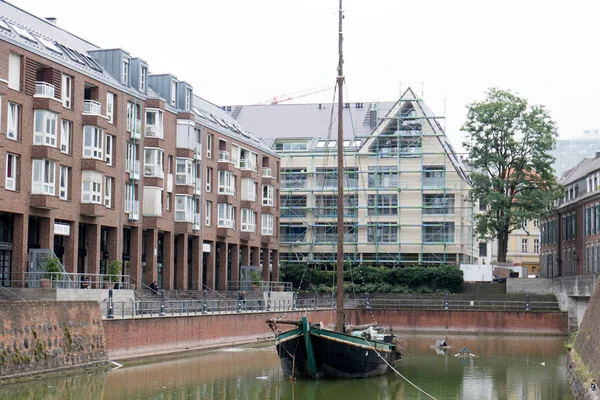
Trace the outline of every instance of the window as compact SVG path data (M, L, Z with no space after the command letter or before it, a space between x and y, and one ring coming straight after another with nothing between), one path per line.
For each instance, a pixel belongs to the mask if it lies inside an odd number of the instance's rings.
M314 216L319 217L336 217L338 208L337 205L337 195L317 195L315 198ZM357 215L358 197L357 195L344 195L344 216L350 217L354 217Z
M397 242L398 238L398 226L393 224L380 224L372 226L368 226L367 231L367 241L370 243L393 243Z
M535 254L539 254L540 250L540 240L535 238L533 243L534 248L533 250Z
M522 239L521 242L521 253L528 253L528 239Z
M177 82L174 80L172 80L171 83L171 98L170 96L171 104L172 106L176 106L176 102L177 86Z
M193 209L192 211L193 202L192 196L184 195L175 195L175 222L193 222Z
M134 104L129 102L127 104L127 131L130 132L134 132L135 126L135 111Z
M479 245L479 257L487 257L487 243L485 242L480 242Z
M267 206L273 206L274 204L274 186L270 185L263 185L262 190L263 188L262 195L262 205Z
M71 153L70 149L70 145L72 129L72 122L67 120L61 120L61 152L67 154Z
M273 235L273 222L274 220L273 215L269 214L262 214L262 235L266 235L271 236Z
M424 243L454 243L455 222L448 222L446 223L427 223L423 225L422 232L422 239Z
M8 102L8 108L7 131L7 138L14 140L20 140L19 127L20 129L20 105L14 103Z
M107 92L107 118L109 123L114 123L114 110L115 96L112 92Z
M232 204L224 203L218 203L218 227L225 228L230 228L235 229L235 209Z
M274 150L287 152L292 151L307 151L307 141L276 141L273 146Z
M106 134L106 150L105 159L107 164L109 165L113 165L113 149L114 137L111 135Z
M55 195L55 162L53 161L41 159L34 159L32 162L32 194L36 194Z
M104 204L106 208L112 208L112 186L113 178L109 177L105 177L104 188Z
M8 84L8 88L16 90L20 90L21 65L21 56L14 53L9 53L9 65Z
M445 182L445 171L444 166L430 166L423 168L423 186L432 187L443 187Z
M314 237L314 242L326 243L337 242L337 226L332 224L325 225L315 225L314 230L315 230ZM350 225L344 224L343 241L346 242L355 242L357 238L357 229L356 225Z
M17 162L18 156L14 154L7 153L6 158L6 171L5 190L17 191Z
M191 111L191 102L192 92L190 89L186 89L185 94L186 95L185 100L185 110L189 111L190 109Z
M256 219L257 213L252 210L243 208L241 211L241 231L246 232L256 232Z
M83 139L83 158L92 158L96 159L103 160L103 130L97 127L93 126L84 126Z
M301 196L280 195L281 215L283 217L302 217L306 216L306 212L307 198L305 195Z
M368 180L368 184L369 188L398 188L398 166L369 166Z
M307 180L307 173L306 169L291 169L285 168L281 170L281 188L294 189L301 189L306 188Z
M82 173L82 203L88 203L101 204L102 200L102 184L103 178L101 173L97 171L84 170Z
M539 226L539 219L534 219L533 222L533 226L536 228L540 227Z
M154 137L163 138L163 112L160 110L152 110L146 109L146 120L145 137Z
M225 194L235 196L235 180L232 172L219 170L218 173L218 194Z
M207 226L211 226L212 206L212 202L210 201L206 201L205 210L205 225Z
M164 176L162 161L163 155L163 150L159 148L145 148L144 153L144 176L152 177L156 177L163 178Z
M455 200L454 194L447 195L441 194L423 194L423 214L434 215L450 215L454 214Z
M241 185L242 194L241 196L241 200L248 201L256 202L257 196L257 183L253 179L249 178L242 178Z
M56 136L57 122L57 114L44 110L34 110L34 135L33 144L38 145L46 145L56 147L57 145L56 141L57 135Z
M206 157L210 159L212 158L213 140L213 136L212 134L208 134L207 136L206 149Z
M123 62L123 68L122 73L123 71L122 81L124 84L128 84L129 82L129 59L124 59Z
M176 185L194 185L194 180L192 175L193 165L193 160L188 158L176 158Z
M69 196L68 191L69 169L68 167L64 166L60 166L59 175L59 198L63 200L68 200Z
M142 66L141 68L140 75L140 91L144 92L145 94L146 90L146 86L147 72L147 67Z
M367 202L368 210L368 215L378 215L382 216L387 215L397 215L398 211L398 198L397 194L380 194L378 195L368 195L368 204Z
M206 170L206 180L205 178L206 186L206 190L207 192L211 192L212 190L212 177L213 169L209 167L207 167Z
M63 74L62 77L62 102L64 107L68 108L72 108L72 77L68 75Z
M165 205L166 211L171 211L172 194L171 193L167 193L166 196L166 203Z

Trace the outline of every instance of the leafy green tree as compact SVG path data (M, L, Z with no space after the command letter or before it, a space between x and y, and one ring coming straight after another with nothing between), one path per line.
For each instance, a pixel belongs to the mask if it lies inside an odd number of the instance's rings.
M471 169L472 190L469 197L473 201L483 201L488 206L486 211L476 215L475 230L480 237L488 240L496 238L498 242L498 261L505 263L509 234L530 220L539 218L552 207L555 201L562 196L562 188L557 182L552 166L554 159L549 152L554 148L557 135L556 126L545 107L540 105L529 105L526 100L511 92L492 88L487 93L487 98L483 101L477 101L468 105L467 119L461 129L468 136L463 145L468 152Z

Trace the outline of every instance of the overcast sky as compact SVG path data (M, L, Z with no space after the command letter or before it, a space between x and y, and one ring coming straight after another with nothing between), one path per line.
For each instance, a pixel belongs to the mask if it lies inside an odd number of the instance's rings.
M463 137L459 129L464 120L467 103L484 98L484 92L491 87L514 90L533 103L546 105L557 123L561 138L582 137L585 130L599 128L600 60L598 33L598 7L593 1L513 0L496 1L446 0L412 1L386 0L344 0L345 72L350 102L396 101L400 90L410 86L423 94L424 101L438 114L446 116L446 130L454 145L459 146ZM219 105L256 104L286 93L335 84L337 56L337 18L338 0L242 0L153 1L107 0L88 2L77 0L11 0L14 4L38 16L57 18L59 26L103 48L120 47L149 62L151 73L171 73L192 84L197 94ZM294 102L331 102L332 92L323 92Z

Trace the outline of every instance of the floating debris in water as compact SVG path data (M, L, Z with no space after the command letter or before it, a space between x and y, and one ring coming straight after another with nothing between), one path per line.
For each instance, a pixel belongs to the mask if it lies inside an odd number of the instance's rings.
M268 376L258 376L260 377L256 377L256 379L265 380L269 379L268 378Z

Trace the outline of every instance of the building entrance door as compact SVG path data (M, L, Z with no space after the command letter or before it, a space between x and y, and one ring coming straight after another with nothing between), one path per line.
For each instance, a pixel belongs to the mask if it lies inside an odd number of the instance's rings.
M0 250L0 285L4 287L9 287L10 286L11 267L12 251L8 250Z

